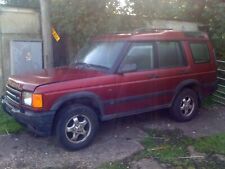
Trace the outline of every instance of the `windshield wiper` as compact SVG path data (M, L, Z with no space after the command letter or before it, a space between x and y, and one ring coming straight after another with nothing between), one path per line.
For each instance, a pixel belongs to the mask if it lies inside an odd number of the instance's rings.
M108 70L110 68L100 65L88 64L89 66L98 68L103 69L107 69Z
M107 69L108 71L109 68L104 66L92 64L90 64L83 62L78 62L73 65L78 66L80 66L89 68L92 67L103 69Z
M90 65L86 63L82 62L77 62L72 65L76 66L89 67Z

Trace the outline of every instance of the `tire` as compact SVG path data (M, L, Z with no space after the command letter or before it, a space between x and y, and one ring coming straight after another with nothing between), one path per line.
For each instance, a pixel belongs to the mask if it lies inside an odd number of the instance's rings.
M60 114L56 126L56 134L57 140L62 146L68 150L72 151L74 150L78 150L87 146L92 142L95 137L97 131L99 126L99 122L95 111L89 107L82 105L77 105L79 104L75 105L68 106L63 109L59 112Z
M192 120L198 113L199 107L197 93L190 89L183 89L178 95L174 101L170 111L171 116L177 121L180 122L184 122Z

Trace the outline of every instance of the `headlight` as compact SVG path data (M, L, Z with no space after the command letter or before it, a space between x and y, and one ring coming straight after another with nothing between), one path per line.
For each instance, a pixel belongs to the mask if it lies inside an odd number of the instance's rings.
M27 92L23 92L22 96L22 100L24 104L28 106L32 106L32 93Z
M43 107L43 103L42 96L41 94L35 94L28 92L23 92L22 96L23 104L28 106L32 106L34 108L41 108Z

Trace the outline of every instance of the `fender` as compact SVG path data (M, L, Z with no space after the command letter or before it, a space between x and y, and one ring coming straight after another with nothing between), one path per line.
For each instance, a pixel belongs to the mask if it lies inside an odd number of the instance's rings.
M86 98L93 100L95 105L99 108L101 116L102 115L103 115L104 110L101 98L95 94L91 92L77 92L73 93L67 94L59 98L53 105L50 110L53 111L57 111L64 103L73 99L77 99Z
M182 89L186 87L191 85L195 85L195 86L199 87L200 90L201 85L199 81L194 79L189 79L187 80L182 81L176 88L175 91L173 98L171 102L171 106L172 105L176 97ZM199 90L199 94L198 92L199 95L200 100L201 98L201 93Z

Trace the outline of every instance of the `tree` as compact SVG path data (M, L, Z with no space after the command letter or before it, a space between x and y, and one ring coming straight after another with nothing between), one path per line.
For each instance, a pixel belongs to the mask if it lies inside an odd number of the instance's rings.
M207 0L179 0L156 0L158 1L152 0L128 0L128 3L131 4L131 8L133 9L133 13L136 15L150 18L151 19L180 19L185 20L198 21L199 17L200 17L203 10L207 1Z
M85 43L88 38L94 35L106 32L110 30L112 31L116 25L110 24L113 20L112 18L116 13L118 9L119 4L119 0L81 0L83 1L77 0L52 0L52 19L53 25L57 26L57 30L68 35L70 35L75 43L80 46Z
M208 27L208 31L212 40L213 40L214 44L219 55L223 55L225 57L225 27L225 4L224 0L167 0L127 0L133 14L134 14L140 19L144 20L147 18L148 20L153 19L169 19L182 20L202 23Z
M217 55L224 58L222 59L225 59L225 47L224 49L225 43L225 3L221 0L216 0L212 1L208 1L207 5L203 14L202 15L202 22L203 22L208 25L208 30L213 41L215 48L216 46Z

